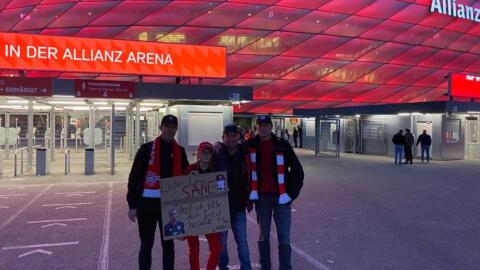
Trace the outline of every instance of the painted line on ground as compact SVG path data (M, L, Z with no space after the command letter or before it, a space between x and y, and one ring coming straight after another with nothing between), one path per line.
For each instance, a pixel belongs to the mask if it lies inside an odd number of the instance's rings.
M69 206L86 205L90 205L94 203L91 202L86 202L82 203L66 203L50 204L43 204L42 206L46 207L55 206L55 207L58 206Z
M291 244L292 251L294 252L312 265L315 269L326 270L331 270L328 267L308 254L304 251L297 247ZM257 224L257 221L251 217L247 215L247 220L251 222L252 223ZM276 236L273 232L269 233L275 238L276 238Z
M30 201L22 208L19 210L12 216L8 219L3 222L1 226L0 224L0 230L4 229L7 225L11 222L27 208L32 204L39 198L49 190L53 185L54 184L50 184L39 193Z
M9 250L22 249L33 248L50 247L65 246L72 245L76 245L80 243L77 241L74 242L63 242L59 243L41 244L30 245L20 246L11 246L3 247L2 250Z
M9 197L18 197L27 196L27 194L12 194L10 195L0 195L0 198L5 198L5 199Z
M94 191L78 191L76 192L63 192L53 193L56 195L62 195L77 194L94 194L98 192Z
M107 193L107 200L105 210L104 228L103 233L101 248L98 267L99 270L108 270L109 250L110 229L111 227L111 213L112 199L113 183L109 183L109 189Z
M9 206L0 206L0 209L4 209L11 208Z
M65 219L53 220L48 220L34 221L30 221L26 222L29 224L44 223L60 222L73 221L78 221L87 220L87 218L73 218L69 219Z
M52 253L53 252L41 249L35 249L37 250L30 251L22 254L18 256L17 257L17 258L21 258L32 254L39 253L47 255L51 255Z

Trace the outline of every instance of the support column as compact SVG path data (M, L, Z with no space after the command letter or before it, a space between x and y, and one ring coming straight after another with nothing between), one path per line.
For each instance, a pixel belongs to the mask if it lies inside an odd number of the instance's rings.
M33 113L34 115L33 108L33 100L29 97L28 104L28 119L27 136L28 140L27 145L27 170L31 170L32 169L33 159L33 135L34 137L33 130Z
M7 113L5 115L5 159L8 159L9 155L9 149L8 138L10 123L10 115L11 114Z
M64 114L63 117L63 125L64 135L62 139L63 139L63 143L64 149L67 149L68 147L68 129L69 123L68 118L68 114Z
M110 121L110 171L111 175L114 175L115 173L115 152L114 133L115 113L115 106L112 102L111 114Z
M50 151L50 160L53 161L55 160L55 146L56 148L55 137L56 132L55 113L53 106L52 108L49 115L50 133L50 138L49 142L50 146L49 145Z
M91 148L95 148L95 112L93 107L90 107L89 114L89 120L90 138L90 143L89 147Z
M134 152L136 152L137 151L141 144L140 137L141 134L140 129L140 119L141 115L140 106L140 102L137 102L136 104L135 123L135 140L134 147L135 145Z

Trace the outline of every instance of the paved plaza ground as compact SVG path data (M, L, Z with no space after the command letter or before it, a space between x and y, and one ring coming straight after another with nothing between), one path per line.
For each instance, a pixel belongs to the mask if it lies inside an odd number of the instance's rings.
M307 175L301 197L293 203L292 245L293 269L480 269L480 161L432 162L428 164L394 165L391 158L343 154L340 159L321 158L313 156L313 151L297 150ZM72 174L63 176L63 162L53 163L52 175L43 177L23 176L13 177L7 169L0 181L0 269L136 269L139 244L137 227L127 219L127 205L125 200L127 177L130 165L127 157L119 153L117 175L111 176L99 161L96 176L83 176L81 159L72 162ZM259 269L256 240L258 235L254 211L248 217L249 244L254 269ZM176 240L176 269L188 269L187 243ZM232 269L239 269L234 240L230 237L229 247ZM154 249L153 269L161 269L161 249L158 240ZM206 254L207 242L201 238L202 254ZM274 269L278 268L277 257L273 251ZM276 239L272 233L272 246L276 246ZM206 256L201 256L204 265Z

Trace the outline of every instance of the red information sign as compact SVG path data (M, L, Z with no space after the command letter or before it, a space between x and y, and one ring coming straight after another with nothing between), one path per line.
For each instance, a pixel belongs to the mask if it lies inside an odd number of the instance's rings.
M38 78L11 77L10 77L0 77L0 95L3 96L52 96L52 79Z
M135 95L135 82L113 81L84 80L75 80L75 96L85 98L101 98L124 99L133 99Z
M450 81L449 90L450 96L455 97L480 98L480 76L471 75L455 73L451 73L449 77Z

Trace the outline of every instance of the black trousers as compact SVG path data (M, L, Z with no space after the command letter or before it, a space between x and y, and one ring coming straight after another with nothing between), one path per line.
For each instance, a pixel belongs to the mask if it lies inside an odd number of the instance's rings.
M152 262L152 250L154 242L156 229L158 224L160 230L160 236L163 253L163 270L173 270L175 257L174 244L173 240L164 241L162 233L161 206L159 199L142 199L137 210L137 220L141 244L138 258L139 268L141 270L150 270Z
M408 163L412 164L413 158L412 151L412 147L410 146L404 146L405 154L405 158L406 162L404 163Z
M293 137L294 141L294 146L297 147L297 141L298 137L296 136Z

